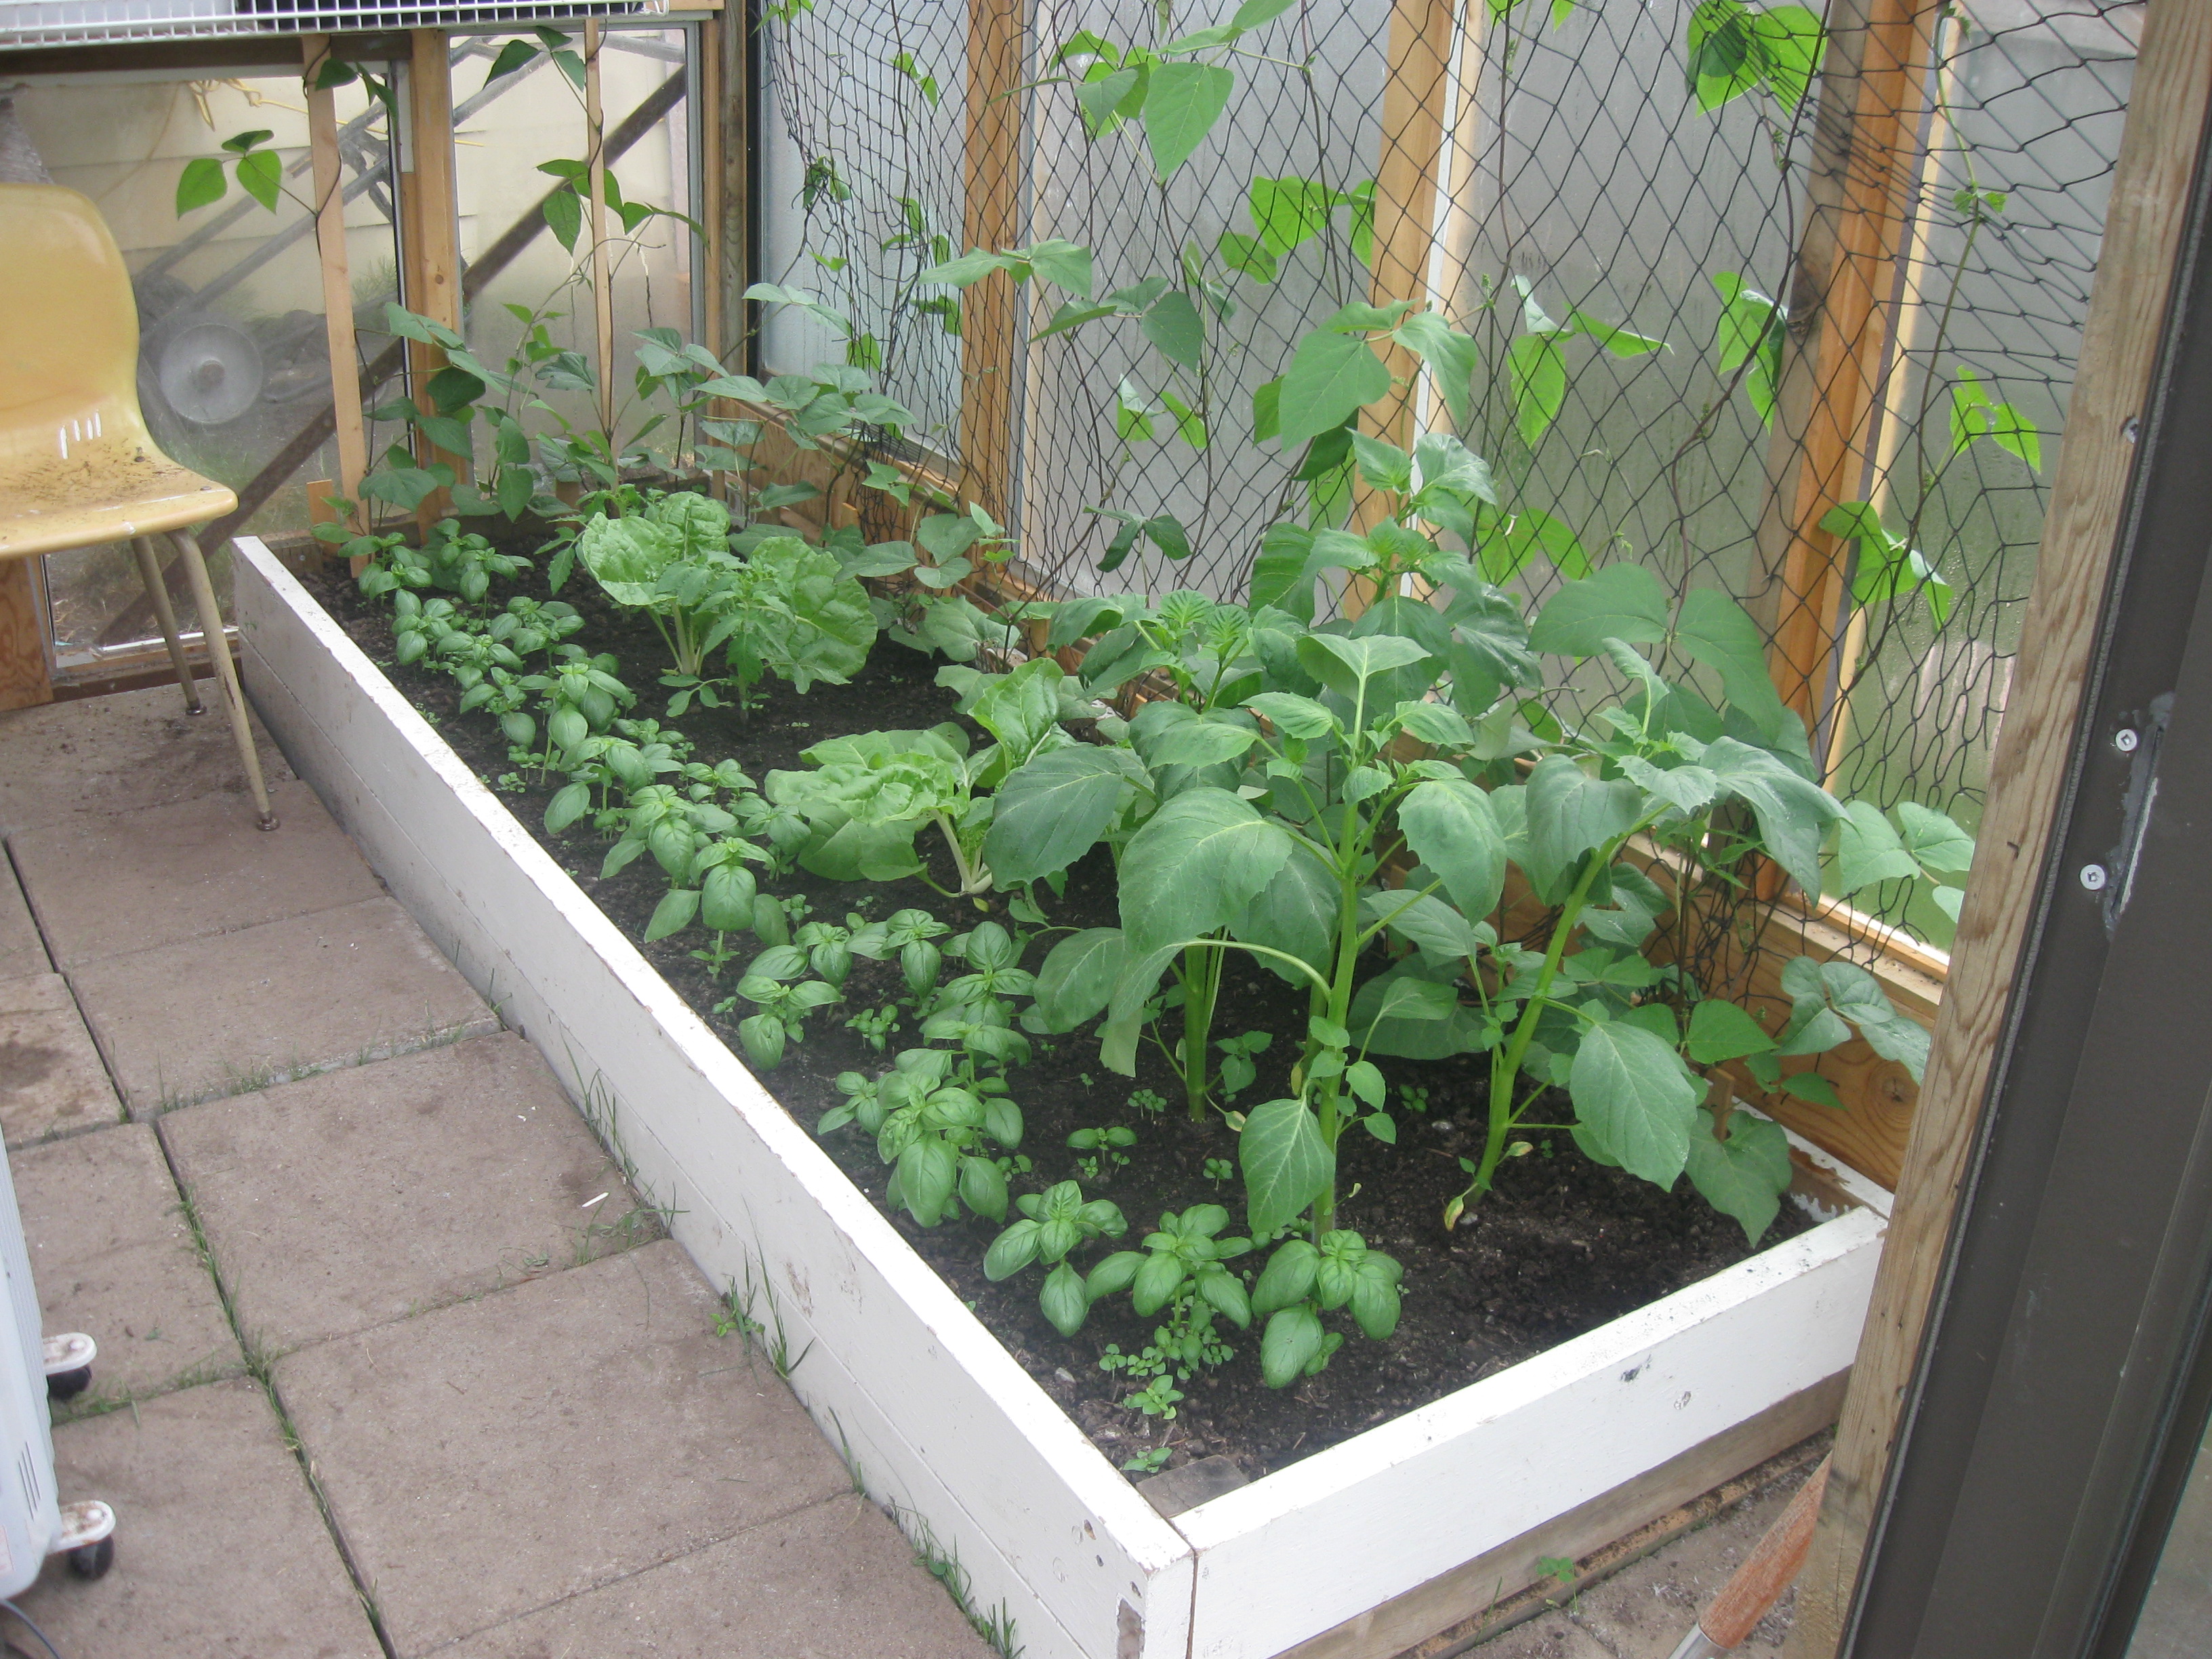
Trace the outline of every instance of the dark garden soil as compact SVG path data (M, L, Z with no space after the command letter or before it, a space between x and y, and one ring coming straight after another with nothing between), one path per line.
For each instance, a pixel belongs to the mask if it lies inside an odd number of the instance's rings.
M1487 1078L1480 1056L1439 1063L1386 1062L1400 1142L1393 1147L1355 1131L1340 1145L1340 1222L1403 1263L1403 1322L1388 1343L1366 1340L1341 1314L1327 1317L1347 1339L1323 1373L1279 1392L1260 1382L1257 1330L1229 1333L1236 1358L1188 1382L1178 1417L1161 1424L1120 1405L1131 1386L1097 1366L1109 1342L1133 1352L1152 1334L1123 1298L1100 1304L1075 1339L1061 1338L1037 1309L1038 1269L995 1285L981 1270L995 1224L967 1215L925 1231L901 1210L890 1221L1116 1464L1169 1442L1174 1463L1225 1453L1254 1478L1419 1407L1692 1284L1749 1255L1741 1229L1680 1182L1673 1194L1583 1158L1565 1134L1531 1135L1537 1150L1502 1166L1497 1188L1453 1234L1440 1227L1442 1207L1465 1182L1457 1158L1479 1150ZM1134 1079L1105 1071L1091 1028L1036 1044L1036 1060L1010 1074L1035 1170L1016 1192L1079 1176L1066 1137L1076 1128L1123 1124L1137 1133L1126 1164L1082 1182L1086 1196L1110 1197L1129 1218L1133 1248L1164 1211L1216 1200L1242 1217L1240 1182L1206 1174L1210 1159L1235 1160L1234 1138L1218 1121L1193 1124L1161 1052L1148 1043ZM363 599L337 567L307 583L346 629L615 922L638 939L667 882L649 856L603 881L604 844L584 821L556 838L542 828L551 787L514 766L490 717L458 714L459 688L445 675L393 665L388 601ZM733 758L757 781L824 738L866 730L923 726L953 717L954 695L933 684L937 662L884 641L857 682L796 695L778 681L750 716L695 708L678 722L703 762ZM765 1085L806 1126L839 1102L836 1076L889 1065L841 1021L906 994L896 963L855 960L842 1004L817 1015ZM1303 994L1231 958L1216 1019L1217 1037L1264 1029L1276 1034L1243 1107L1284 1095L1304 1014ZM562 593L587 618L578 642L617 654L641 716L659 714L665 650L648 623L611 607L586 579ZM859 887L795 873L763 884L780 896L803 893L820 920L921 907L962 931L987 914L915 880ZM647 957L731 1045L749 1004L717 1012L755 948L749 938L718 981L691 954L707 938L697 928L642 948ZM1116 923L1111 866L1101 850L1076 867L1050 918L1071 928ZM870 1136L851 1127L823 1142L847 1175L881 1206L886 1174ZM1814 1224L1788 1204L1763 1245L1798 1235ZM921 842L939 881L951 883L950 860L933 836ZM1426 1112L1405 1110L1401 1088L1426 1090ZM1022 965L1035 969L1049 939L1032 939ZM1164 1112L1131 1103L1140 1090L1169 1102ZM494 601L543 586L533 582L495 591ZM915 1041L910 1012L892 1049ZM1085 1268L1104 1251L1094 1245L1076 1258Z

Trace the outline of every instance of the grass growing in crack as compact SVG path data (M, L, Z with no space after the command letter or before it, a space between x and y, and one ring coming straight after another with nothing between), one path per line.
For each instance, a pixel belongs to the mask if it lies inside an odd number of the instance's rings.
M744 1285L732 1281L722 1297L726 1311L716 1317L716 1336L740 1335L749 1351L758 1352L767 1358L779 1376L787 1381L815 1346L811 1340L794 1356L776 1297L765 1276L756 1280L752 1260L745 1260ZM764 1303L768 1317L764 1322L756 1310Z
M643 1203L634 1203L629 1210L610 1221L592 1221L577 1229L572 1247L572 1266L580 1267L606 1255L615 1255L665 1236L659 1210Z
M166 1079L163 1066L156 1060L155 1112L159 1115L216 1099L234 1097L343 1070L450 1046L480 1034L474 1020L441 1024L430 1020L418 1029L392 1039L372 1042L357 1048L350 1059L311 1061L300 1059L296 1054L284 1065L264 1058L241 1066L228 1060L220 1063L218 1081L195 1091L173 1087Z
M676 1217L683 1212L675 1204L658 1201L625 1146L619 1121L619 1102L600 1072L594 1068L588 1079L563 1041L570 1074L578 1080L574 1096L579 1109L642 1207L656 1218L665 1235L672 1236Z
M89 1390L69 1401L52 1403L51 1419L55 1425L106 1415L165 1395L227 1379L238 1374L238 1368L216 1356L210 1356L149 1386L108 1391L105 1389Z
M915 1560L938 1581L971 1628L1002 1659L1019 1659L1024 1649L1016 1638L1017 1623L1003 1601L988 1609L979 1609L972 1600L970 1577L959 1561L957 1544L948 1549L940 1545L926 1517L893 1502L887 1511L908 1541Z
M272 1368L277 1355L242 1326L230 1289L222 1275L198 1208L172 1158L165 1139L156 1138L179 1194L178 1212L185 1222L195 1255L213 1283L224 1317L240 1346L246 1373L261 1390L276 1419L283 1443L297 1462L320 1517L343 1564L372 1632L386 1659L396 1659L397 1652L368 1581L356 1562L339 1527L313 1461L277 1388Z
M836 1430L838 1456L848 1474L853 1493L865 1498L867 1494L864 1471L844 1430L841 1420L834 1407L824 1407Z

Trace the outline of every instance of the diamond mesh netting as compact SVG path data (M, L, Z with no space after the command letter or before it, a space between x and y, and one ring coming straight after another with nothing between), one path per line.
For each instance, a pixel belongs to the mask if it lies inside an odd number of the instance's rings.
M1354 487L1296 479L1301 454L1251 442L1255 392L1281 374L1302 337L1345 304L1405 299L1440 310L1477 343L1469 411L1460 423L1411 356L1399 440L1449 428L1492 465L1508 525L1485 562L1534 604L1583 566L1638 561L1676 591L1715 585L1740 598L1768 635L1782 688L1812 722L1814 760L1841 795L1938 807L1973 828L2054 470L2133 67L2142 6L2101 0L1854 0L1812 13L1723 0L1304 0L1207 58L1234 70L1234 92L1189 161L1161 182L1140 125L1085 111L1085 80L1228 17L1166 0L793 0L764 21L763 276L817 292L866 337L852 349L918 416L915 438L1015 532L1020 573L1048 593L1185 588L1241 598L1266 525L1360 513ZM955 253L1058 239L1091 249L1097 295L1161 279L1204 319L1197 348L1164 349L1152 318L1119 314L1048 333L1065 295L1042 281L956 290L920 275ZM778 312L760 338L764 368L797 370L848 348L801 313ZM1151 544L1102 576L1115 512L1175 515L1192 551L1171 562ZM1861 891L1857 904L1941 945L1951 926L1923 882ZM1819 527L1838 503L1860 503L1856 539Z

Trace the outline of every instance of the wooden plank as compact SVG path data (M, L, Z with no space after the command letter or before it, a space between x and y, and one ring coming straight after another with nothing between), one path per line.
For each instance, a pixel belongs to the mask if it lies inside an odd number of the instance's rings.
M2185 0L2154 0L2148 10L2062 450L2007 708L1991 763L1988 802L1952 956L1952 971L1904 1164L1893 1236L1877 1279L1814 1550L1799 1585L1790 1659L1829 1659L1837 1650L1934 1295L2008 1015L2014 975L2038 906L2039 882L2098 640L2103 599L2127 503L2135 450L2127 435L2149 397L2212 87L2212 9Z
M1022 0L968 0L963 246L998 250L1019 241L1022 124L1021 70L1024 33ZM1008 520L1015 484L1015 361L1018 314L1018 291L1006 273L997 272L963 290L961 298L963 378L959 439L962 495L981 504L1002 524Z
M1932 277L1936 269L1930 251L1943 154L1950 139L1947 111L1955 99L1957 23L1948 14L1939 19L1931 40L1937 94L1926 118L1912 197L1912 225L1897 296L1899 313L1883 382L1875 454L1868 470L1865 496L1880 519L1886 515L1893 498L1897 463L1908 432L1907 407L1914 354L1921 349L1936 313L1931 301ZM1843 767L1850 724L1850 695L1856 686L1869 629L1867 609L1852 607L1837 667L1837 686L1828 712L1822 778L1832 784Z
M20 558L0 561L0 711L52 702L54 696L49 662L49 621L45 599L40 559Z
M1436 244L1437 213L1450 100L1448 94L1455 9L1453 0L1393 0L1388 41L1380 145L1376 161L1370 302L1379 305L1410 298L1419 310L1431 303L1430 267ZM1415 442L1421 365L1418 356L1394 342L1385 342L1380 352L1395 382L1391 394L1361 412L1361 427L1369 434L1410 451ZM1382 494L1355 482L1351 522L1354 529L1367 531L1388 516ZM1370 583L1349 582L1339 603L1346 612L1357 615L1370 599Z
M1817 520L1859 487L1894 312L1891 305L1915 190L1917 138L1933 59L1931 33L1942 0L1838 0L1832 8L1813 141L1806 219L1789 296L1790 319L1770 452L1771 490L1758 541L1765 584L1753 612L1771 627L1770 665L1784 701L1814 726L1832 673L1836 633L1845 592L1844 548Z
M1125 1599L1148 1640L1138 1651L1182 1659L1190 1601L1191 1551L1070 1421L855 1187L257 540L240 538L237 610L254 702L279 744L427 931L561 1075L655 1200L675 1206L674 1233L716 1284L763 1276L796 1352L812 1348L790 1380L829 1437L848 1444L873 1495L919 1510L970 1573L980 1605L1008 1604L1030 1659L1091 1659L1116 1652Z
M1380 148L1376 171L1374 243L1370 295L1375 304L1410 298L1419 309L1431 303L1431 263L1435 246L1440 175L1443 167L1455 6L1451 0L1394 0L1390 19ZM1362 417L1372 434L1409 449L1413 442L1419 358L1392 342L1383 348L1384 360L1401 387Z
M329 58L329 37L314 33L301 37L319 253L338 457L337 494L358 502L360 486L368 469L366 429L360 393L356 338L334 90L315 85L319 73ZM356 534L366 528L366 513L357 513L349 522ZM310 487L311 520L318 523L319 496Z
M701 21L696 38L701 107L691 115L701 149L702 195L696 211L706 233L701 237L703 344L719 356L725 349L728 228L726 222L726 148L730 136L723 107L725 29L722 19L717 15ZM742 22L736 33L743 37Z
M719 40L719 100L711 111L699 112L699 119L714 119L720 133L721 207L719 225L724 288L721 314L723 332L713 347L735 370L747 369L750 349L740 349L752 329L752 307L740 297L754 279L750 230L752 188L751 76L748 42L752 33L741 17L735 21L718 18L713 25Z
M1211 1567L1211 1609L1233 1645L1200 1643L1190 1653L1271 1655L1508 1540L1823 1382L1844 1365L1882 1228L1881 1194L1838 1170L1827 1179L1866 1206L1540 1357L1167 1522L1160 1520L630 945L256 541L241 542L239 609L251 683L270 730L404 902L576 1089L653 1196L676 1207L675 1232L717 1280L763 1269L794 1345L817 1344L792 1382L829 1431L848 1441L878 1493L927 1505L932 1524L960 1544L983 1602L1009 1599L1032 1659L1100 1659L1107 1653L1185 1659L1194 1603L1193 1553ZM1280 1582L1297 1570L1279 1546L1328 1533L1336 1570L1286 1597ZM1462 1513L1468 1492L1483 1493L1481 1512L1468 1528L1437 1528L1437 1512ZM1343 1529L1356 1519L1368 1540L1346 1559Z
M453 102L448 39L441 29L409 30L408 127L401 144L403 164L398 182L401 209L403 274L408 308L457 331L463 326L454 161ZM420 405L428 404L427 382L447 363L445 351L433 344L409 340L405 347L410 393ZM424 461L439 460L453 468L458 479L468 477L471 459L440 450L417 432L415 452ZM450 493L439 489L416 507L416 524L424 532L451 510Z
M588 228L594 313L594 366L598 388L598 410L601 429L613 443L616 400L614 332L614 296L606 233L606 171L600 63L603 32L596 19L585 23L586 106L588 178Z
M1400 1596L1290 1650L1279 1659L1395 1659L1459 1653L1510 1626L1499 1606L1531 1585L1546 1584L1546 1596L1521 1615L1530 1618L1717 1516L1755 1492L1759 1466L1832 1425L1843 1397L1847 1374L1840 1374L1796 1394L1647 1473ZM1538 1563L1563 1559L1585 1565L1571 1589L1553 1581Z
M1857 1315L1871 1286L1885 1221L1875 1209L1857 1209L1539 1356L1177 1516L1176 1525L1200 1552L1191 1659L1268 1659L1537 1529L1842 1371L1850 1364Z

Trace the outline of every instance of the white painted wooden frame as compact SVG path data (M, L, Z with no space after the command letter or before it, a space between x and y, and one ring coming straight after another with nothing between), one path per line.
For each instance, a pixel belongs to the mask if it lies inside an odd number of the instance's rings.
M659 1202L674 1206L674 1234L714 1281L764 1285L799 1363L792 1386L876 1497L920 1517L969 1575L975 1603L1010 1613L1027 1659L1271 1659L1291 1650L1379 1659L1534 1577L1534 1545L1475 1600L1407 1635L1405 1619L1428 1617L1421 1589L1730 1434L1730 1468L1701 1467L1690 1493L1638 1492L1645 1510L1611 1510L1608 1524L1623 1533L1805 1433L1784 1407L1836 1379L1851 1363L1885 1224L1887 1194L1846 1170L1827 1172L1862 1207L1538 1357L1174 1518L1156 1513L281 565L253 538L238 540L236 605L249 694L272 735L399 899L507 1020L544 1054ZM1761 1413L1781 1413L1774 1444L1741 1434ZM1413 1604L1394 1623L1370 1613L1401 1597Z

